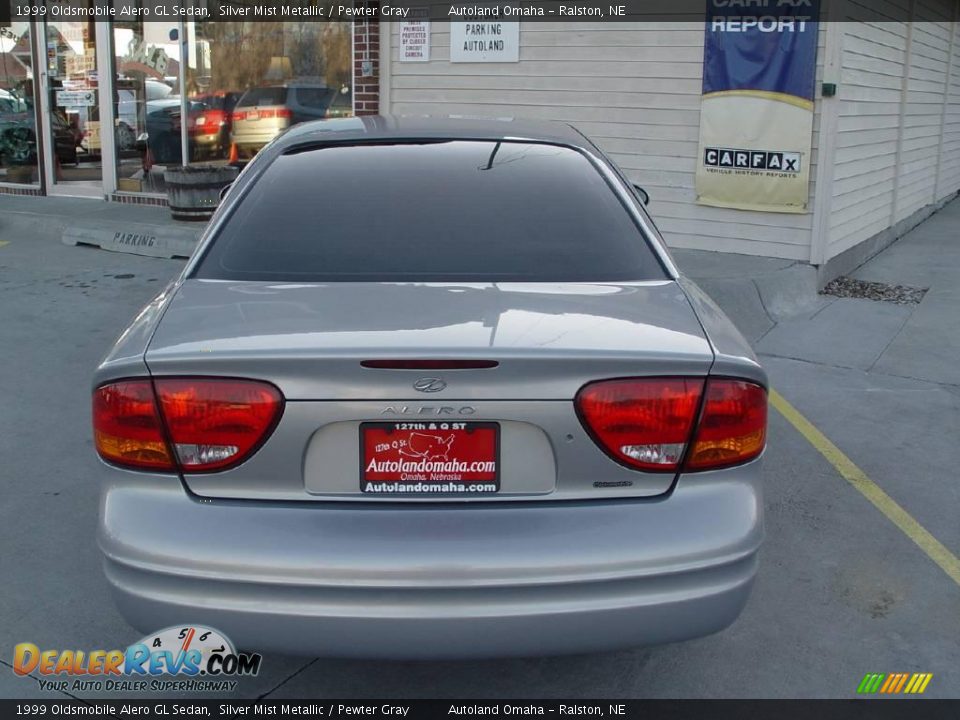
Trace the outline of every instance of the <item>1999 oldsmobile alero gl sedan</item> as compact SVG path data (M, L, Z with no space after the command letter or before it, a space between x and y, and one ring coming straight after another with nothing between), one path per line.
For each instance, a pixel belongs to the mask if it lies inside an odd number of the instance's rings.
M722 630L742 612L755 574L763 527L759 482L766 427L766 375L733 325L699 288L679 274L636 190L594 144L570 126L529 121L372 117L307 123L289 130L256 156L231 188L182 274L138 315L96 370L92 422L104 480L99 535L107 578L123 616L143 631L185 622L216 626L243 648L328 656L453 657L581 652L686 639Z

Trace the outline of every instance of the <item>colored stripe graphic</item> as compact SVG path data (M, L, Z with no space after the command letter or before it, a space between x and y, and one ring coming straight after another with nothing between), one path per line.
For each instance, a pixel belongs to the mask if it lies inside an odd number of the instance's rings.
M933 676L931 673L894 673L890 674L876 673L867 673L863 678L857 688L858 694L907 694L922 694L926 689Z
M915 673L911 678L904 691L904 693L915 694L919 694L923 693L932 678L932 674L928 673Z
M891 690L892 693L898 693L901 691L909 676L907 673L903 673L900 677L899 681L897 682L896 687Z
M877 692L883 679L886 677L885 674L867 673L864 677L857 691L858 693L867 694L871 694Z
M896 684L899 679L900 675L895 673L889 675L880 690L880 694L888 694L891 690Z

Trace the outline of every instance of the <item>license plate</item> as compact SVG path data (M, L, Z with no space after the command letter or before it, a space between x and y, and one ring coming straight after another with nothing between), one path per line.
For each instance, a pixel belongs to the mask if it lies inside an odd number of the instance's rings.
M369 422L360 424L360 488L363 493L403 496L420 495L494 495L499 489L499 424L489 422Z

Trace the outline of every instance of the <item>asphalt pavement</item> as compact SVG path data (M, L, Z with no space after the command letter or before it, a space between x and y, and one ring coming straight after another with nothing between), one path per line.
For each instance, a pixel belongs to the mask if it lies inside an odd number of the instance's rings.
M743 616L723 633L691 642L598 655L461 662L386 662L265 656L259 676L241 681L232 697L653 698L798 697L851 699L866 672L933 672L926 697L960 697L960 583L919 543L888 517L782 414L771 410L769 446L765 462L767 537L755 590ZM140 637L114 610L102 575L95 541L99 472L89 428L89 381L94 366L129 320L182 266L182 262L65 245L50 233L6 232L0 222L0 546L0 698L65 697L11 671L13 645L30 641L43 648L104 649L124 647ZM903 306L858 299L815 298L804 311L759 325L753 336L775 389L953 558L960 554L960 442L960 202L952 203L858 271L856 277L930 288L919 305Z

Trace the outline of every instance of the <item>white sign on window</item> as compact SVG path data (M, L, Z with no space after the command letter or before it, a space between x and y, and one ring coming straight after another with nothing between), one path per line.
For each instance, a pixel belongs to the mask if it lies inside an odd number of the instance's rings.
M96 105L96 91L91 88L86 90L56 90L56 105L60 107L88 107Z
M519 22L450 22L450 62L519 62Z
M400 62L424 62L430 60L430 21L405 21L399 23L399 33L400 37L399 58Z

